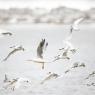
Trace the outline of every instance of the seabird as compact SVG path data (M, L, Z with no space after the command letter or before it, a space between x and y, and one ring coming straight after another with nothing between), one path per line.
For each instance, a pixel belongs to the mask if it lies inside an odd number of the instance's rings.
M77 31L79 30L79 27L78 27L80 23L84 20L84 17L79 17L81 18L76 19L71 26L70 32L72 33L74 31L72 30Z
M65 56L68 60L69 59L68 54L70 51L72 54L76 52L76 50L73 45L70 41L72 37L72 32L74 31L72 30L77 31L79 30L78 26L80 22L81 23L84 19L82 16L81 18L79 18L76 20L74 22L71 26L70 33L68 37L63 41L64 45L64 48L58 49L60 50L64 50L63 55L62 54L60 58L58 55L58 59L62 59L65 54Z
M18 51L22 51L20 50L24 51L25 49L21 46L18 47L11 51L3 61L5 61L13 54Z
M59 77L59 75L55 73L52 73L44 79L41 83L42 84L47 81L51 79L55 79Z
M23 83L27 83L31 82L28 78L24 78L20 77L22 78L17 78L12 80L4 87L5 89L10 88L14 91L14 90L19 88L22 84Z
M43 60L43 55L45 44L45 39L42 39L42 40L39 44L37 48L37 56L38 58L42 58Z
M4 29L1 29L0 27L0 37L8 36L12 36L12 33Z
M69 35L71 36L69 36L65 39L63 43L64 43L64 47L58 50L62 51L62 53L57 56L56 55L55 61L61 59L68 59L69 60L70 59L69 54L69 53L73 54L77 51L76 50L72 44L69 40L71 40L72 36L72 34Z
M48 41L47 43L45 39L42 39L37 48L37 58L36 58L29 60L26 61L30 61L38 63L41 63L42 65L42 69L44 69L44 63L50 63L48 61L44 60L43 56L45 55L43 55L48 45Z

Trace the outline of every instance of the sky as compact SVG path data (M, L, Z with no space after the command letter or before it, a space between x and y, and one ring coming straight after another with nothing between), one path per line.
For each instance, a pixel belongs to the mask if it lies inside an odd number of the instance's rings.
M66 6L66 7L78 9L83 10L87 10L94 7L95 9L95 0L0 0L0 8L5 8L6 9L12 7L25 8L25 7L29 8L27 7L32 8L44 8L48 9L55 8L61 6Z

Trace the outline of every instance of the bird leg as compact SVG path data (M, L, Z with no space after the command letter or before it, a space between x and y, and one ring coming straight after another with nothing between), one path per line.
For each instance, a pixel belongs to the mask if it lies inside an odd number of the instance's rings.
M42 69L44 69L44 61L42 64Z

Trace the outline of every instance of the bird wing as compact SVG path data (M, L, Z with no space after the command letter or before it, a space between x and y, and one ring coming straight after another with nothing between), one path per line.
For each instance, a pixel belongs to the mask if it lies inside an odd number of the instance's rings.
M78 25L79 23L83 21L84 18L82 17L74 21L74 25Z
M42 39L42 40L39 44L37 48L37 57L42 58L43 58L43 52L45 43L45 39Z
M67 40L67 41L64 42L65 47L64 48L65 50L70 49L74 49L74 47L71 42Z
M73 26L72 24L73 29L77 29L78 31L78 24L82 22L84 18L82 17L74 21Z

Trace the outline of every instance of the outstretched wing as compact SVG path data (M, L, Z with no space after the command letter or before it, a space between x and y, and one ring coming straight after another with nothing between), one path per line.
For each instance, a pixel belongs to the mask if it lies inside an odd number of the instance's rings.
M6 73L5 76L4 82L8 82L8 79Z
M74 30L79 30L78 25L85 19L82 17L74 21L71 27L71 31Z
M43 50L45 42L45 39L42 39L42 40L39 44L37 48L37 57L42 58L43 58Z
M77 25L82 21L83 21L84 18L82 17L80 18L76 20L75 20L74 24L78 24Z

